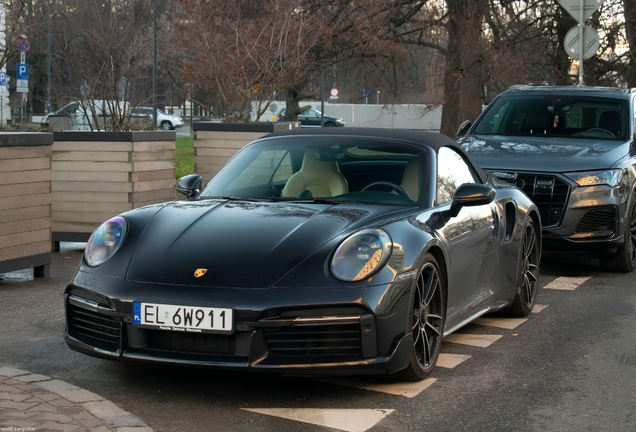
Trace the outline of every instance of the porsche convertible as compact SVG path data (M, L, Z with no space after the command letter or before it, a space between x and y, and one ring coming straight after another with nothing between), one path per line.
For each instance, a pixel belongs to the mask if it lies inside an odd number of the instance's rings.
M201 176L194 174L179 179L174 187L185 198L129 211L104 222L90 237L78 270L65 291L66 328L65 339L71 349L102 358L306 375L392 374L398 380L419 381L431 373L437 361L443 337L487 313L498 311L516 316L529 315L536 301L541 247L539 210L520 189L479 169L453 140L440 134L411 131L347 128L286 131L261 138L241 149L203 188Z

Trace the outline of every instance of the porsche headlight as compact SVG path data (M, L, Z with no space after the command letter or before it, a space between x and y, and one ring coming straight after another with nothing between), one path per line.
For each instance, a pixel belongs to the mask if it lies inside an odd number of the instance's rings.
M127 233L128 227L126 220L120 216L112 218L105 222L96 230L93 233L89 239L85 251L85 260L89 266L94 267L103 263L116 253L125 239Z
M609 170L580 172L572 173L565 173L565 175L576 182L580 186L608 185L614 187L620 184L622 179L622 170L618 169L611 169Z
M384 266L390 257L392 246L392 242L390 236L385 231L378 229L364 229L351 235L338 246L332 258L330 268L333 276L340 280L350 282L360 281L372 275Z

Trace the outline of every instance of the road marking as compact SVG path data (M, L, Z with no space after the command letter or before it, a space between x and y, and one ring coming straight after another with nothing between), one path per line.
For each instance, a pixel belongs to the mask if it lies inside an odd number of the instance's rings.
M532 313L536 314L541 312L549 306L547 305L543 305L535 304L533 309L531 313Z
M513 329L527 321L527 318L479 318L473 322L475 324L492 327L508 329Z
M544 289L563 290L567 290L572 291L578 288L582 284L586 281L592 277L559 277L554 280L544 287Z
M454 368L463 362L471 358L471 355L466 355L446 354L440 353L438 359L436 366L450 369Z
M242 408L243 410L296 421L323 426L349 432L364 432L375 426L379 422L392 413L394 409L302 409L280 408L276 409L248 408Z
M326 378L318 380L320 381L349 387L362 389L411 398L416 396L429 387L437 380L433 378L429 378L418 382L397 382L375 383L371 383L358 378Z
M488 335L466 334L451 334L443 339L444 342L448 342L467 345L486 348L496 341L502 337L502 335Z

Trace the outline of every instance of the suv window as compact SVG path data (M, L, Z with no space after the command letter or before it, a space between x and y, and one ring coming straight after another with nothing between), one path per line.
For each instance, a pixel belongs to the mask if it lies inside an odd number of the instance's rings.
M626 140L626 132L628 123L626 101L617 99L583 96L559 95L532 96L528 95L509 95L498 98L475 127L474 133L485 135L544 136Z

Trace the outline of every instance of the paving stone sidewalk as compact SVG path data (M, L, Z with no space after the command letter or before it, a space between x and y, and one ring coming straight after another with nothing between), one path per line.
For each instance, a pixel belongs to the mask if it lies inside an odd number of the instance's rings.
M27 431L62 431L66 432L79 431L102 432L152 432L145 422L111 402L96 394L59 380L11 367L0 367L0 432Z

